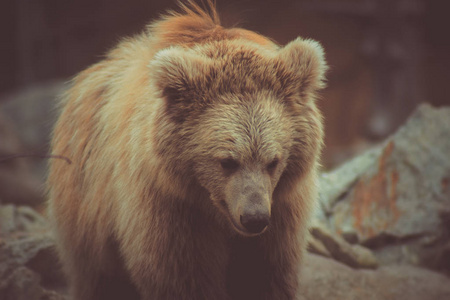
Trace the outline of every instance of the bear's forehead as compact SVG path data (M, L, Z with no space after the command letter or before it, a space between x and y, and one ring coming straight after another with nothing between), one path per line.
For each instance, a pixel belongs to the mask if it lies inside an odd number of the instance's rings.
M278 135L280 131L286 131L286 127L291 125L286 123L287 112L284 105L268 93L258 93L247 97L234 95L222 96L227 99L211 106L209 110L201 117L202 122L207 125L205 130L210 130L227 134L234 133L233 136L240 136L244 135L249 137L269 135L274 136Z
M201 119L203 125L201 135L209 138L207 144L211 149L211 153L233 153L244 159L258 159L262 157L273 157L282 150L281 144L289 143L291 131L289 122L286 122L284 110L281 105L270 105L270 96L259 95L263 98L257 99L249 99L251 102L226 104L222 103L207 112Z
M283 97L291 96L298 80L297 75L280 60L276 56L277 52L273 50L269 50L255 44L247 42L231 41L218 41L200 46L193 50L206 58L205 63L208 67L204 69L205 71L204 78L210 91L220 93L224 92L237 93L252 93L264 90L269 90Z

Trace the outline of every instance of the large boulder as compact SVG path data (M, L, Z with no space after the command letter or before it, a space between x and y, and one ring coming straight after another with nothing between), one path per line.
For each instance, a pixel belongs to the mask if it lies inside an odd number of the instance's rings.
M337 169L322 176L320 198L322 209L317 217L325 222L335 233L352 239L373 250L381 264L406 263L421 265L449 272L450 268L450 171L450 108L437 109L423 104L400 130L381 145L356 158Z

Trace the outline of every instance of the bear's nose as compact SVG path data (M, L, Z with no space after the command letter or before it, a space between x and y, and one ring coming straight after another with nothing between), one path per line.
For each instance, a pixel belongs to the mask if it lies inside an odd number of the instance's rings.
M244 228L250 233L251 233L255 234L260 233L268 226L270 217L268 214L262 213L256 213L254 214L245 214L240 216L240 221Z

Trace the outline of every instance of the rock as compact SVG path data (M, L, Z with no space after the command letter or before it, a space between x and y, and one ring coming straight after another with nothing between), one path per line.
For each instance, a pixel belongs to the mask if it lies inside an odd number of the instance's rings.
M319 202L321 209L316 211L319 220L324 220L333 213L333 207L337 201L346 195L346 194L359 178L365 173L367 169L379 155L381 149L375 148L369 150L362 154L356 157L351 162L353 163L346 163L336 170L328 173L322 173L320 177Z
M422 265L435 269L439 269L450 264L445 256L450 230L450 107L437 109L423 104L400 130L380 146L358 157L332 172L323 175L321 179L321 195L320 199L323 212L317 216L323 221L327 222L333 232L339 234L355 232L360 243L372 249L381 264L406 263Z
M52 243L44 244L42 248L41 246L34 256L29 259L24 265L35 272L40 275L41 279L41 286L51 290L56 289L56 290L66 285L65 276L62 271L58 256L55 249L54 244L52 239L49 239Z
M18 267L11 273L5 278L4 277L0 283L0 298L7 300L25 300L42 299L43 291L39 284L39 276L25 267Z
M316 226L311 229L311 233L314 238L318 240L324 245L326 249L331 255L331 257L351 267L356 268L367 268L372 269L378 267L377 261L375 257L370 250L361 246L357 245L352 245L345 241L343 238L336 234L333 234L326 229L322 226Z
M354 231L345 231L341 233L341 235L348 243L353 244L358 244L359 242L359 238L356 232Z
M6 205L0 205L0 237L4 237L16 234L16 233L27 232L44 231L48 229L48 225L47 222L41 215L31 208L26 206L17 206L10 204Z
M18 267L6 278L0 279L0 299L5 300L65 300L64 296L54 291L45 290L40 283L40 276L25 267Z
M371 251L367 248L357 244L356 244L351 247L355 262L356 262L359 268L370 269L374 269L378 267L378 263L377 259L373 253L372 251Z
M37 233L35 232L31 235L18 237L5 240L0 240L0 299L32 299L37 299L41 300L48 299L64 299L55 291L65 287L64 277L57 259L53 240L48 233Z
M331 259L311 254L307 254L301 267L300 288L298 295L298 300L327 300L331 299L348 300L360 299L369 300L446 300L450 299L450 278L428 270L406 265L400 266L385 266L375 270L355 270Z
M326 257L331 257L331 255L330 253L324 245L319 239L317 239L311 235L310 237L309 235L308 242L307 251L314 254L320 255Z
M5 243L5 247L10 250L8 251L11 253L10 258L20 265L26 265L30 263L41 251L46 251L51 250L54 246L54 242L49 233L42 233L40 234L36 234L30 235L16 239L7 240Z

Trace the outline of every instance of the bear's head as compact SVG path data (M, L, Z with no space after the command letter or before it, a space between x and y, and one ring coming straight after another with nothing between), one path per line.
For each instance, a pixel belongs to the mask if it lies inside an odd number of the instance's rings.
M174 170L181 166L179 173L189 170L190 174L207 191L212 202L227 218L232 228L243 235L250 236L262 233L269 226L274 201L285 201L273 198L275 189L295 188L297 183L317 162L323 139L321 116L315 105L315 94L323 85L323 78L326 67L321 46L315 41L296 39L284 47L269 49L248 41L234 40L211 42L188 48L177 46L162 50L157 53L150 65L154 87L163 103L157 139L160 151L170 158Z

